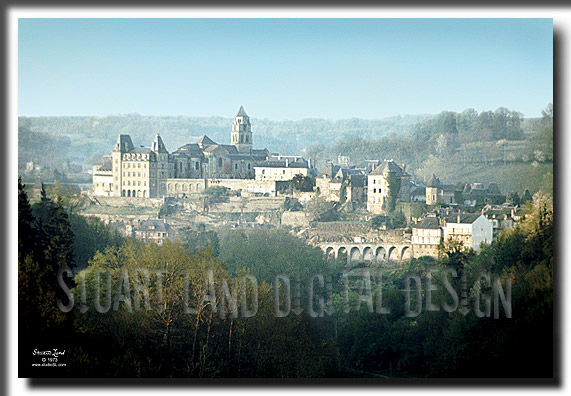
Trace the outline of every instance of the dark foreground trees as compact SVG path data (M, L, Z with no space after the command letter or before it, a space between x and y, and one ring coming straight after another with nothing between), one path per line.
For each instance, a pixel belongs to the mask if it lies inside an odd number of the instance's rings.
M73 267L79 256L76 246L90 240L85 231L73 232L73 222L59 203L46 198L32 208L20 183L19 188L19 254L20 376L141 377L551 377L553 372L553 210L551 197L537 194L526 209L527 218L477 255L451 251L441 259L421 258L383 273L382 284L371 267L371 313L364 278L366 267L352 273L345 284L344 269L324 260L321 250L307 246L289 232L264 230L234 231L219 237L219 255L215 255L212 246L200 249L196 243L166 243L162 246L104 237L91 242L93 254L83 251L90 263L83 271ZM32 369L33 349L48 350L65 350L65 368ZM286 308L286 283L275 284L276 275L291 279L291 309ZM326 311L314 318L309 311L309 302L319 308L319 296L326 296ZM75 278L63 276L68 293L57 280L58 270L68 267L75 269ZM497 278L505 294L496 296L492 291ZM70 292L73 296L73 310L64 313L57 305L70 306ZM110 236L97 223L95 235ZM315 285L316 294L307 293L310 281ZM505 307L511 281L510 309ZM428 276L436 290L431 289L429 305ZM419 311L407 316L407 308L416 311L421 302ZM296 283L303 288L296 297ZM444 282L443 275L449 275L449 285ZM323 275L323 286L315 276Z

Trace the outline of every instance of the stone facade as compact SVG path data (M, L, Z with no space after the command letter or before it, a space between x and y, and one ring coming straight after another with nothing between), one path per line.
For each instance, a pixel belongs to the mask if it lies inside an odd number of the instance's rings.
M412 225L412 241L413 257L416 258L426 256L438 257L439 253L439 247L442 241L442 237L443 233L440 221L436 216L431 216L423 219L417 223Z
M410 202L410 175L405 172L404 165L401 167L392 161L385 161L374 169L367 177L367 210L372 213L377 214L384 214L383 204L388 197L389 192L388 183L389 175L394 174L397 179L400 180L400 186L398 198L401 202Z
M309 162L301 158L296 160L292 160L288 158L281 158L278 156L260 163L254 167L255 171L255 179L261 181L265 181L269 180L274 181L288 181L292 179L297 175L300 174L304 176L308 176L310 172L310 166Z
M112 155L102 157L100 161L93 166L93 189L95 196L118 197L136 197L147 198L162 197L168 194L185 193L184 188L188 188L188 192L201 191L205 188L205 179L254 179L255 174L254 167L270 158L268 149L257 150L252 148L253 142L250 119L241 105L232 125L231 138L232 144L228 145L216 143L205 135L196 142L184 145L172 153L168 151L161 137L157 135L150 147L135 147L129 135L119 135ZM204 179L196 183L180 181L180 192L172 179L192 180ZM264 186L261 190L265 193L272 189Z

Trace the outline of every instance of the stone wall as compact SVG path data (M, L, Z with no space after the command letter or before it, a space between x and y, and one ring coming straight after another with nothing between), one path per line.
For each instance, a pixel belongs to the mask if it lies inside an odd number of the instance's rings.
M163 202L163 198L144 198L122 197L101 197L99 196L95 199L102 205L112 206L119 207L128 206L143 207L156 208L160 208Z
M311 215L301 211L285 211L281 217L281 221L282 225L288 225L294 227L300 226L301 227L308 227L311 219Z

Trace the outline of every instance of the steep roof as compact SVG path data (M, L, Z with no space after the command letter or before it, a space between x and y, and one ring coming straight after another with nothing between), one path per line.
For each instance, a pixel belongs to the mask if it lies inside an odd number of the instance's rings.
M196 143L200 146L204 147L207 146L215 144L217 144L205 135L203 135Z
M420 195L424 196L426 193L426 188L424 187L416 187L411 193L412 196Z
M366 175L360 173L357 173L349 175L350 185L354 187L364 187L365 185L366 179Z
M437 188L441 186L441 183L439 179L433 174L426 187Z
M138 227L134 227L136 231L148 231L169 232L171 228L164 220L160 219L149 219L141 222Z
M319 177L324 175L330 178L332 178L336 172L340 169L340 166L336 165L332 163L327 163L324 167L319 173Z
M181 154L192 155L196 155L200 156L202 153L202 151L199 146L195 143L190 143L192 144L187 144L178 148L173 154Z
M140 146L142 147L137 147L132 149L127 153L131 154L149 154L151 151L152 150L148 147Z
M224 148L229 154L238 154L238 150L237 150L236 146L232 145L221 144L220 146Z
M236 113L236 117L242 116L243 117L248 117L243 107L244 106L240 106L240 108L237 114Z
M114 150L115 151L127 152L134 148L130 135L122 134L120 134L117 140Z
M398 177L400 177L404 175L407 175L400 166L395 163L395 162L391 160L392 161L385 161L380 165L375 168L370 174L373 175L381 175L385 173L386 172L393 172Z
M157 134L152 144L151 148L154 152L163 153L168 153L168 152L163 141L161 137Z
M439 219L436 217L425 217L416 224L412 224L412 228L429 229L437 229L441 228L440 224L439 223Z
M456 224L461 223L466 224L470 224L472 223L481 216L481 213L464 213L462 214L453 214L447 217L446 219L447 223L452 223Z

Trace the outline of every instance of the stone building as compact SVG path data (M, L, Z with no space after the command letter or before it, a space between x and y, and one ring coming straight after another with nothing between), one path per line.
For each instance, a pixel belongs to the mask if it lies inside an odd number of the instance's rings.
M159 245L163 245L166 239L172 238L173 234L171 228L164 220L160 219L149 219L141 222L131 230L134 237L140 240L147 242L153 242Z
M384 162L376 167L367 177L367 210L372 213L377 214L385 214L383 206L385 201L388 197L389 191L388 181L392 173L400 183L399 193L397 199L403 202L410 202L410 175L405 172L405 167L397 165L394 161L390 160Z
M440 219L435 216L427 216L416 223L412 225L412 245L413 257L416 258L426 256L438 257L439 253L439 247L442 242L443 232Z
M253 149L253 139L250 120L242 105L233 120L231 132L231 144L217 144L206 136L201 137L197 142L184 145L172 153L168 151L161 137L157 135L150 147L135 147L129 135L120 135L111 156L103 156L93 167L93 182L94 194L98 196L155 198L167 195L168 184L175 185L179 179L193 180L192 183L181 184L195 191L204 190L203 183L193 181L199 179L254 179L256 165L269 159L271 155L267 149Z
M293 177L299 174L307 177L310 173L310 166L308 161L301 158L293 161L288 158L281 159L279 158L271 158L258 164L254 167L255 171L255 179L261 181L267 180L276 181L285 181L293 179Z
M367 177L363 169L342 167L329 163L320 171L316 181L315 191L319 191L321 196L330 201L339 202L341 197L341 192L344 187L346 197L346 202L357 203L362 203L366 202L366 195Z
M426 198L425 200L427 205L446 204L457 204L462 202L457 202L456 198L462 192L457 189L455 185L444 184L433 174L431 179L427 184L425 192L426 194Z

